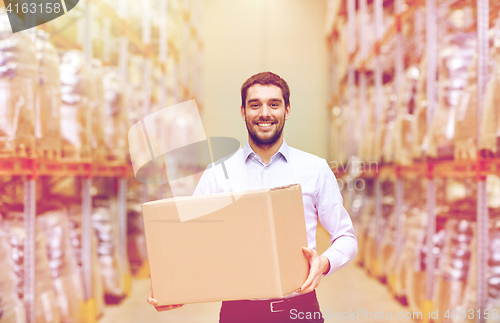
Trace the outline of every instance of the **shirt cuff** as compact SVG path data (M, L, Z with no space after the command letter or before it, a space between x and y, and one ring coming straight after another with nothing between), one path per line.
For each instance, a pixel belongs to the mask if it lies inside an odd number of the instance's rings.
M334 250L329 250L325 251L322 255L326 257L329 261L330 265L330 269L327 273L323 273L323 277L331 275L331 274L348 264L350 260L351 260L349 256L342 252L338 250L332 249Z

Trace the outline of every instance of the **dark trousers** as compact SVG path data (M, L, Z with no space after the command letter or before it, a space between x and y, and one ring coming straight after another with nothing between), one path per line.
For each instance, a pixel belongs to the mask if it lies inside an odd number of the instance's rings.
M309 293L286 299L260 300L252 300L228 301L222 302L219 318L219 323L258 323L262 322L269 323L281 323L304 322L317 323L324 322L316 295L315 291Z

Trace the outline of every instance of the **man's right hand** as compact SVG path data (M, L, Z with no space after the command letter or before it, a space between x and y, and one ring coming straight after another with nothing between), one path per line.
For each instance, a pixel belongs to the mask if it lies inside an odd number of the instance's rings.
M169 305L161 306L157 306L158 304L157 300L153 298L153 293L152 288L151 286L150 291L147 299L148 303L149 303L154 306L157 311L165 311L174 309L182 307L184 304Z

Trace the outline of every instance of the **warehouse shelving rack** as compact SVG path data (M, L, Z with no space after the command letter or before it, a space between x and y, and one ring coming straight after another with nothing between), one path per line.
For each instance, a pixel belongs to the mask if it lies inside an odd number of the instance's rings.
M128 0L120 0L117 11L103 0L81 0L79 4L84 9L84 36L81 44L72 39L65 38L60 34L53 35L53 39L64 44L66 49L79 49L84 51L87 63L93 58L92 14L97 12L107 20L108 32L111 25L120 30L119 67L123 81L128 79L129 44L133 44L143 57L142 84L142 104L145 118L151 111L151 75L152 65L162 71L159 105L162 109L167 106L166 88L167 84L166 73L173 73L177 76L174 82L175 101L195 98L198 102L198 107L202 108L203 91L197 74L202 70L203 40L203 27L202 22L203 0L178 0L182 17L183 36L179 45L172 41L168 31L168 0L159 0L158 12L153 12L160 15L159 24L158 55L152 50L151 37L151 0L142 0L142 34L140 38L131 28L126 21ZM82 201L82 255L84 298L82 309L82 322L87 323L95 322L97 318L97 303L92 290L92 264L91 241L93 229L92 220L92 201L91 197L92 179L98 177L116 178L118 182L118 196L119 238L122 253L120 257L126 261L127 257L127 224L126 203L127 181L135 176L132 167L129 163L111 162L99 162L90 160L76 161L62 160L58 161L35 158L20 158L16 157L0 158L0 176L24 176L24 222L26 234L24 257L25 275L24 279L25 285L24 289L27 323L35 323L35 227L36 205L36 183L40 176L65 176L80 177L82 181L81 193ZM126 294L130 293L130 275L124 277ZM175 62L172 72L167 65L167 57L173 57ZM143 203L149 199L145 185L143 183ZM51 33L46 24L36 27ZM197 49L195 54L189 52L193 47ZM91 10L94 5L99 10ZM104 46L109 46L108 42L104 42Z
M410 18L418 6L425 6L426 12L427 99L427 129L429 129L437 103L435 99L437 62L437 31L436 0L414 1L407 1L406 10L404 0L394 0L395 21L382 35L382 20L383 0L373 0L374 8L376 35L376 41L372 49L367 49L364 39L359 39L359 49L356 45L356 9L354 0L342 1L347 18L348 38L348 65L347 74L337 78L337 72L332 72L332 95L328 108L332 109L346 91L349 96L349 129L352 130L356 95L358 95L361 109L366 109L366 90L365 67L370 60L375 59L375 104L376 118L380 118L382 110L382 86L381 47L394 38L396 43L395 62L395 87L401 86L404 69L404 54L402 44L402 22ZM388 164L378 166L376 171L362 172L361 176L375 179L375 223L380 224L378 220L382 214L382 204L381 181L385 178L396 177L395 194L395 210L397 215L396 236L396 254L401 255L403 204L404 195L403 180L410 178L427 178L427 193L426 195L428 219L427 236L432 236L435 232L436 212L436 187L434 179L438 177L451 178L475 178L478 184L477 199L477 269L477 309L486 310L487 296L487 271L488 225L489 219L486 188L486 176L490 174L500 174L500 158L482 158L478 152L476 160L455 160L435 161L425 160L409 165ZM491 9L488 0L477 0L477 7L478 68L477 79L478 89L477 112L478 116L477 121L478 141L481 122L482 107L488 74L488 31L491 22L498 15L500 5L494 3ZM432 271L432 266L426 266L426 297L422 310L424 323L430 319L424 314L433 309L432 294L434 284ZM339 35L339 19L330 19L334 22L327 38L334 49ZM359 15L367 16L367 0L358 0ZM350 133L347 156L349 160L353 154L352 133ZM359 69L359 93L355 93L355 69ZM340 177L353 172L331 169ZM432 239L427 239L427 250L432 250L434 246ZM434 256L431 251L427 259L427 263L434 264ZM332 61L336 61L339 54L332 51ZM378 239L383 235L379 226L376 230ZM476 322L485 322L484 315L476 318ZM449 6L460 5L459 1L451 1ZM389 284L393 284L394 277L389 277ZM376 245L380 248L380 241L376 241ZM361 36L366 33L361 29Z

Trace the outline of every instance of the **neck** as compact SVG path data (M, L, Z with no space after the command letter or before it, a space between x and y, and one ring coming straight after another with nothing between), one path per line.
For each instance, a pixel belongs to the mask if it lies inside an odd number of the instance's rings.
M265 144L260 144L253 141L251 137L249 137L249 144L250 146L256 154L260 156L263 163L267 165L270 161L270 158L278 151L281 146L283 142L283 136L281 136L275 143L267 145Z

